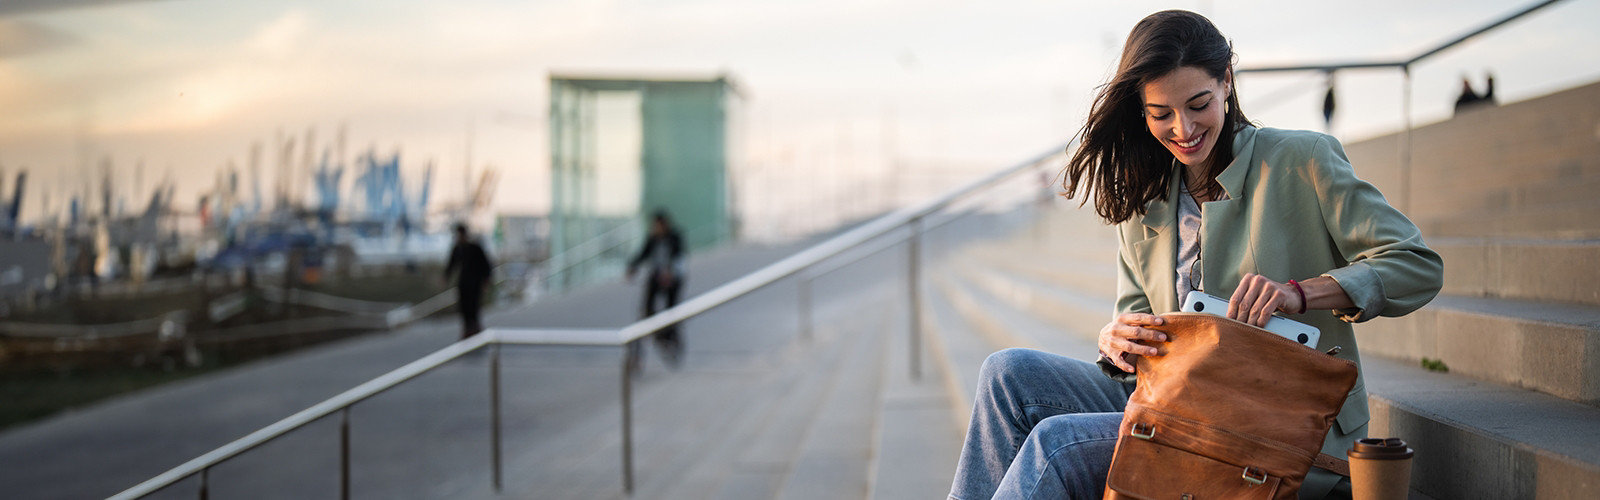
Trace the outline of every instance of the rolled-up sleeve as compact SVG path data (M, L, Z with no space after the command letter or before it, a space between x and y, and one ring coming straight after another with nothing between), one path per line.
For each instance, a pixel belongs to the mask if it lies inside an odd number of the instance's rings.
M1354 308L1335 310L1334 314L1346 322L1361 322L1380 316L1402 316L1423 307L1436 296L1442 287L1443 263L1439 255L1425 245L1419 229L1400 211L1389 205L1377 188L1357 178L1341 146L1325 135L1312 150L1314 184L1325 225L1335 245L1348 265L1327 271L1324 275L1337 281L1354 304Z

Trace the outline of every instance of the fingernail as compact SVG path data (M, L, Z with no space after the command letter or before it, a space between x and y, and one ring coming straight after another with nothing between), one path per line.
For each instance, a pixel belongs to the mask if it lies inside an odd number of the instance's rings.
M1167 341L1168 337L1166 335L1162 334L1158 334L1157 336L1157 340L1163 342Z

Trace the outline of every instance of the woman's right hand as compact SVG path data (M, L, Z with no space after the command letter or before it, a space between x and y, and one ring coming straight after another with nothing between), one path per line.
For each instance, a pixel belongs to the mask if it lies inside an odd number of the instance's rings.
M1155 356L1159 352L1156 348L1140 343L1144 341L1162 342L1167 340L1166 333L1144 327L1165 325L1165 320L1158 316L1146 313L1127 313L1119 316L1102 328L1098 338L1098 348L1105 357L1123 371L1133 374L1136 370L1135 365L1124 355L1129 354L1136 356Z

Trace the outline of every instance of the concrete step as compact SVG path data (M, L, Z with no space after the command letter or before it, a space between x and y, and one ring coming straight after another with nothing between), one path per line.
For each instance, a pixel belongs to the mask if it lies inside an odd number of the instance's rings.
M1427 238L1459 238L1463 237L1496 238L1563 239L1567 240L1600 239L1600 203L1597 199L1545 205L1508 211L1503 208L1476 212L1452 214L1436 218L1419 217L1415 222Z
M1368 354L1362 358L1374 416L1370 436L1400 436L1420 451L1414 465L1412 498L1593 498L1600 493L1600 444L1600 409L1537 392L1451 374L1430 373L1410 363ZM991 328L1027 329L1028 321L1003 316L1022 313L1026 303L1011 302L1010 309L986 301L984 306L964 309L963 314L991 316L968 321ZM989 295L994 302L1003 302L1022 295ZM1091 339L1079 339L1084 345L1082 352L1093 353ZM977 294L987 294L979 286L969 285ZM1366 340L1362 341L1363 352L1371 353Z
M1003 297L1008 304L1055 325L1061 334L1093 341L1114 312L1114 303L1110 298L1113 292L1102 289L1086 292L1075 286L1085 283L1081 280L1069 280L1066 285L1053 279L1060 275L1037 274L1033 276L1005 269L975 264L961 267L957 273L967 283L993 297ZM1083 267L1105 269L1106 265ZM1101 277L1112 281L1114 277Z
M940 382L943 392L951 402L957 427L964 432L970 420L970 413L977 387L978 371L986 357L1002 347L982 335L956 308L947 294L948 286L940 282L931 282L924 297L925 302L922 312L922 324L931 366L923 370L923 377L936 377Z
M1461 296L1447 292L1422 310L1402 318L1381 318L1356 326L1362 352L1416 361L1424 357L1443 360L1455 373L1535 390L1588 404L1600 404L1600 306L1592 304ZM1444 239L1435 245L1446 260L1446 289L1550 298L1584 298L1600 293L1600 267L1589 264L1600 257L1600 242L1553 240ZM1101 286L1094 294L1090 268L1099 268L1102 274L1112 274L1112 265L1080 263L1073 273L1039 273L1041 259L1021 256L1026 245L994 246L972 253L975 258L964 261L959 272L969 284L1066 330L1092 339L1113 309L1112 292ZM1035 269L1031 275L1014 270L1024 267Z
M873 324L857 326L845 333L848 349L841 364L835 369L827 394L812 411L815 416L804 431L795 435L803 438L787 475L775 498L781 499L842 498L865 498L869 496L872 474L869 467L875 452L874 432L879 423L879 404L883 368L887 318L877 315Z
M1600 306L1441 295L1423 309L1402 318L1382 318L1357 325L1356 334L1362 352L1415 362L1424 357L1442 360L1452 373L1539 391L1589 405L1600 405Z
M1600 409L1532 391L1445 374L1427 372L1413 364L1368 355L1362 357L1372 417L1368 435L1403 437L1417 452L1413 463L1412 488L1435 498L1488 499L1528 498L1549 499L1600 498L1600 425Z
M966 252L962 262L982 267L1005 271L1012 275L1044 280L1064 286L1090 296L1114 296L1116 287L1116 248L1113 241L1111 245L1097 244L1073 244L1058 249L1042 247L1030 244L1004 243L976 246Z
M1524 101L1466 112L1459 118L1418 127L1410 133L1412 199L1420 201L1438 195L1470 204L1491 190L1594 177L1600 173L1600 142L1595 141L1594 125L1600 117L1600 84L1591 84ZM1352 163L1363 178L1375 183L1392 201L1406 198L1399 190L1404 131L1345 145ZM1412 212L1420 220L1451 213L1472 212L1440 206L1441 212Z
M1093 334L1070 333L1061 325L1038 317L1028 312L1010 297L1003 297L989 293L983 288L957 278L949 281L947 287L957 311L984 336L991 338L1001 338L1012 339L1000 347L1018 347L1042 350L1092 362L1098 357Z
M1442 256L1446 265L1443 293L1464 296L1581 303L1600 306L1600 264L1600 240L1497 239L1489 238L1430 238L1427 243Z
M1447 218L1460 215L1496 211L1515 211L1552 205L1593 201L1595 192L1600 192L1600 156L1583 159L1571 159L1545 169L1545 175L1539 175L1536 171L1510 170L1523 177L1499 182L1470 182L1463 179L1451 179L1447 182L1462 183L1458 186L1429 185L1428 189L1413 192L1413 201L1407 213L1419 219Z
M951 399L943 378L937 374L945 368L922 363L922 372L914 379L910 373L907 331L903 322L892 327L886 357L878 424L875 431L876 451L871 468L873 475L872 488L868 497L874 500L918 500L946 497L964 438L965 428L960 426L955 415L968 413L969 408L958 408ZM922 359L931 358L924 349Z

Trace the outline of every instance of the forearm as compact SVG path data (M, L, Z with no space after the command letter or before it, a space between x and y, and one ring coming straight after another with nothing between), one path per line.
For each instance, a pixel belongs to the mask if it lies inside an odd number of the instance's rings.
M1355 307L1354 303L1337 281L1327 276L1320 276L1297 282L1304 294L1305 310L1325 310L1346 309Z

